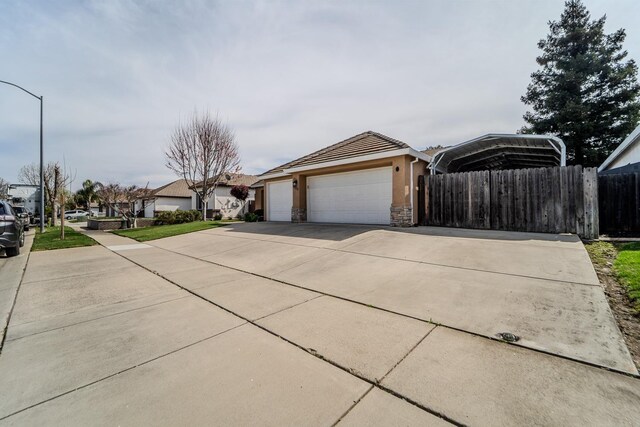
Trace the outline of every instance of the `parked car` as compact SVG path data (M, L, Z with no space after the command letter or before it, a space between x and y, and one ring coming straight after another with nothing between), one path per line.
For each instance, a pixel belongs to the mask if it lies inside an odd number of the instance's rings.
M22 221L20 219L9 203L0 200L0 249L4 249L7 256L9 257L19 255L20 249L24 244L24 229Z
M70 210L64 212L64 218L68 220L75 219L79 217L82 217L90 215L85 211L83 210Z
M28 231L31 223L32 223L32 215L30 211L26 208L22 206L12 206L14 211L16 212L17 216L21 221L23 225L25 231Z

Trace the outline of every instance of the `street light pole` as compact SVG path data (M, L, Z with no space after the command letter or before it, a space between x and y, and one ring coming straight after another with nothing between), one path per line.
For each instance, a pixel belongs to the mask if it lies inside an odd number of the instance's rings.
M40 102L40 229L41 233L44 232L44 172L43 149L43 96L38 96L27 90L22 87L10 82L0 80L0 82L18 88L39 100Z

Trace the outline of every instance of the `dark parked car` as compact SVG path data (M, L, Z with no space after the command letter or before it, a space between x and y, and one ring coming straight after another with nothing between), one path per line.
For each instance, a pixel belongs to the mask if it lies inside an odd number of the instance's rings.
M31 223L32 223L32 215L29 211L29 210L22 206L13 206L13 208L17 215L19 217L23 224L25 232L26 231L28 231Z
M20 249L24 244L24 229L22 221L18 216L9 203L0 200L0 248L5 250L7 256L14 256L19 255Z

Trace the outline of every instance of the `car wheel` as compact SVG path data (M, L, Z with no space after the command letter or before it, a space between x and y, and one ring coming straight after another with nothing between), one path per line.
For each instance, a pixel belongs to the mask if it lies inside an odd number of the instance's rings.
M26 225L24 228L25 231L29 231L30 228L29 225Z
M20 254L20 247L18 246L14 247L4 249L7 256L8 257L12 257L16 256Z
M23 247L25 242L25 240L24 231L21 235L19 242L19 247Z
M66 218L65 216L65 219L70 220L73 218L71 216L67 216Z

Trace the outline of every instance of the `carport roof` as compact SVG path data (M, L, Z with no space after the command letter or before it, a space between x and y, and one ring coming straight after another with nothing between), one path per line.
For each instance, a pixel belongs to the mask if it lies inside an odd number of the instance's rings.
M382 134L371 131L367 131L332 145L274 168L263 173L260 177L265 177L269 175L282 174L288 169L317 165L365 156L405 149L412 150L410 146L405 143Z
M566 161L566 150L563 141L555 136L543 135L511 134L489 134L443 149L435 154L430 167L433 172L449 173L479 170L494 170L539 167L564 166Z

